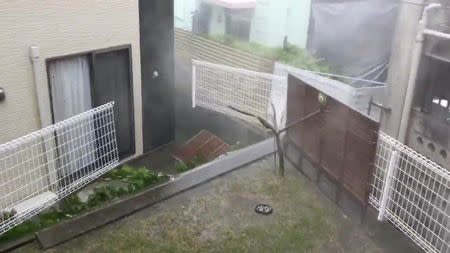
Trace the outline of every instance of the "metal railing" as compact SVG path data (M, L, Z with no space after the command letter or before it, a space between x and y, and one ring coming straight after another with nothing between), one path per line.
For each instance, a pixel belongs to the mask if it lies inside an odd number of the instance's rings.
M192 91L193 107L199 106L234 117L240 118L251 123L255 123L259 125L258 121L253 117L249 117L229 108L233 107L238 109L260 117L267 120L271 120L273 115L273 109L271 105L274 88L279 86L286 87L287 81L286 77L274 75L266 73L252 71L241 68L236 68L202 61L192 60Z
M372 191L369 198L370 203L379 211L379 220L387 219L411 239L426 252L450 252L450 172L403 144L383 133L380 133L378 143L373 174Z
M118 154L115 129L113 103L111 102L25 136L7 143L0 145L0 235L17 225L54 204L118 165Z

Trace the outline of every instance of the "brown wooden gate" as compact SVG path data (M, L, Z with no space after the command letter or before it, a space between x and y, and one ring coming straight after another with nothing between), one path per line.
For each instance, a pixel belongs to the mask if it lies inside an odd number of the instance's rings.
M378 123L334 99L325 95L301 80L293 76L289 76L288 85L287 118L287 124L320 110L318 114L291 128L287 132L287 136L300 152L315 166L325 172L329 177L351 193L360 203L367 204L371 171L375 155L379 127Z

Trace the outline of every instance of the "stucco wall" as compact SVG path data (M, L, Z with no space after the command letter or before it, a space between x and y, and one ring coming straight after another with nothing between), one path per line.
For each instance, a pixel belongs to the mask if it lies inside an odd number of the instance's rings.
M132 57L135 112L136 148L137 154L142 151L142 141L141 81L138 0L33 0L0 1L0 87L4 87L6 91L6 100L0 103L0 143L4 143L41 128L38 103L29 53L29 45L36 45L40 47L40 67L39 78L42 80L44 91L41 97L44 102L42 120L45 124L51 124L47 74L45 60L54 57L73 54L127 44L131 44Z

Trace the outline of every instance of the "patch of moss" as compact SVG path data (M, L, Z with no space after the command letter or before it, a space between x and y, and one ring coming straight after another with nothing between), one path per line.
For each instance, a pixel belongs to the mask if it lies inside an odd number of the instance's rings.
M43 228L51 226L71 216L64 212L65 211L60 211L55 208L52 208L48 211L37 215L37 218L38 216L40 226Z
M62 204L63 209L66 214L74 216L83 212L87 210L89 208L88 207L85 202L84 204L77 195L78 194L73 194L66 197L64 204L63 206Z
M33 221L25 221L25 222L19 225L14 227L10 230L5 233L1 236L0 237L0 243L6 242L12 240L23 237L27 235L31 234L37 231L41 228L40 224Z

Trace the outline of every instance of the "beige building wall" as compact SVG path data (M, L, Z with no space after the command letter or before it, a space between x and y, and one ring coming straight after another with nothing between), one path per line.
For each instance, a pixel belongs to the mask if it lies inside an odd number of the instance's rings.
M41 128L41 118L44 125L51 124L51 119L47 72L45 60L49 58L79 53L127 44L131 45L135 114L136 154L142 153L141 73L140 60L138 0L14 0L14 1L0 1L0 86L6 90L6 100L0 103L0 144L7 142ZM40 54L38 78L42 80L40 87L42 91L41 100L41 109L38 105L37 91L34 81L31 61L29 55L29 48L32 44L40 47Z

